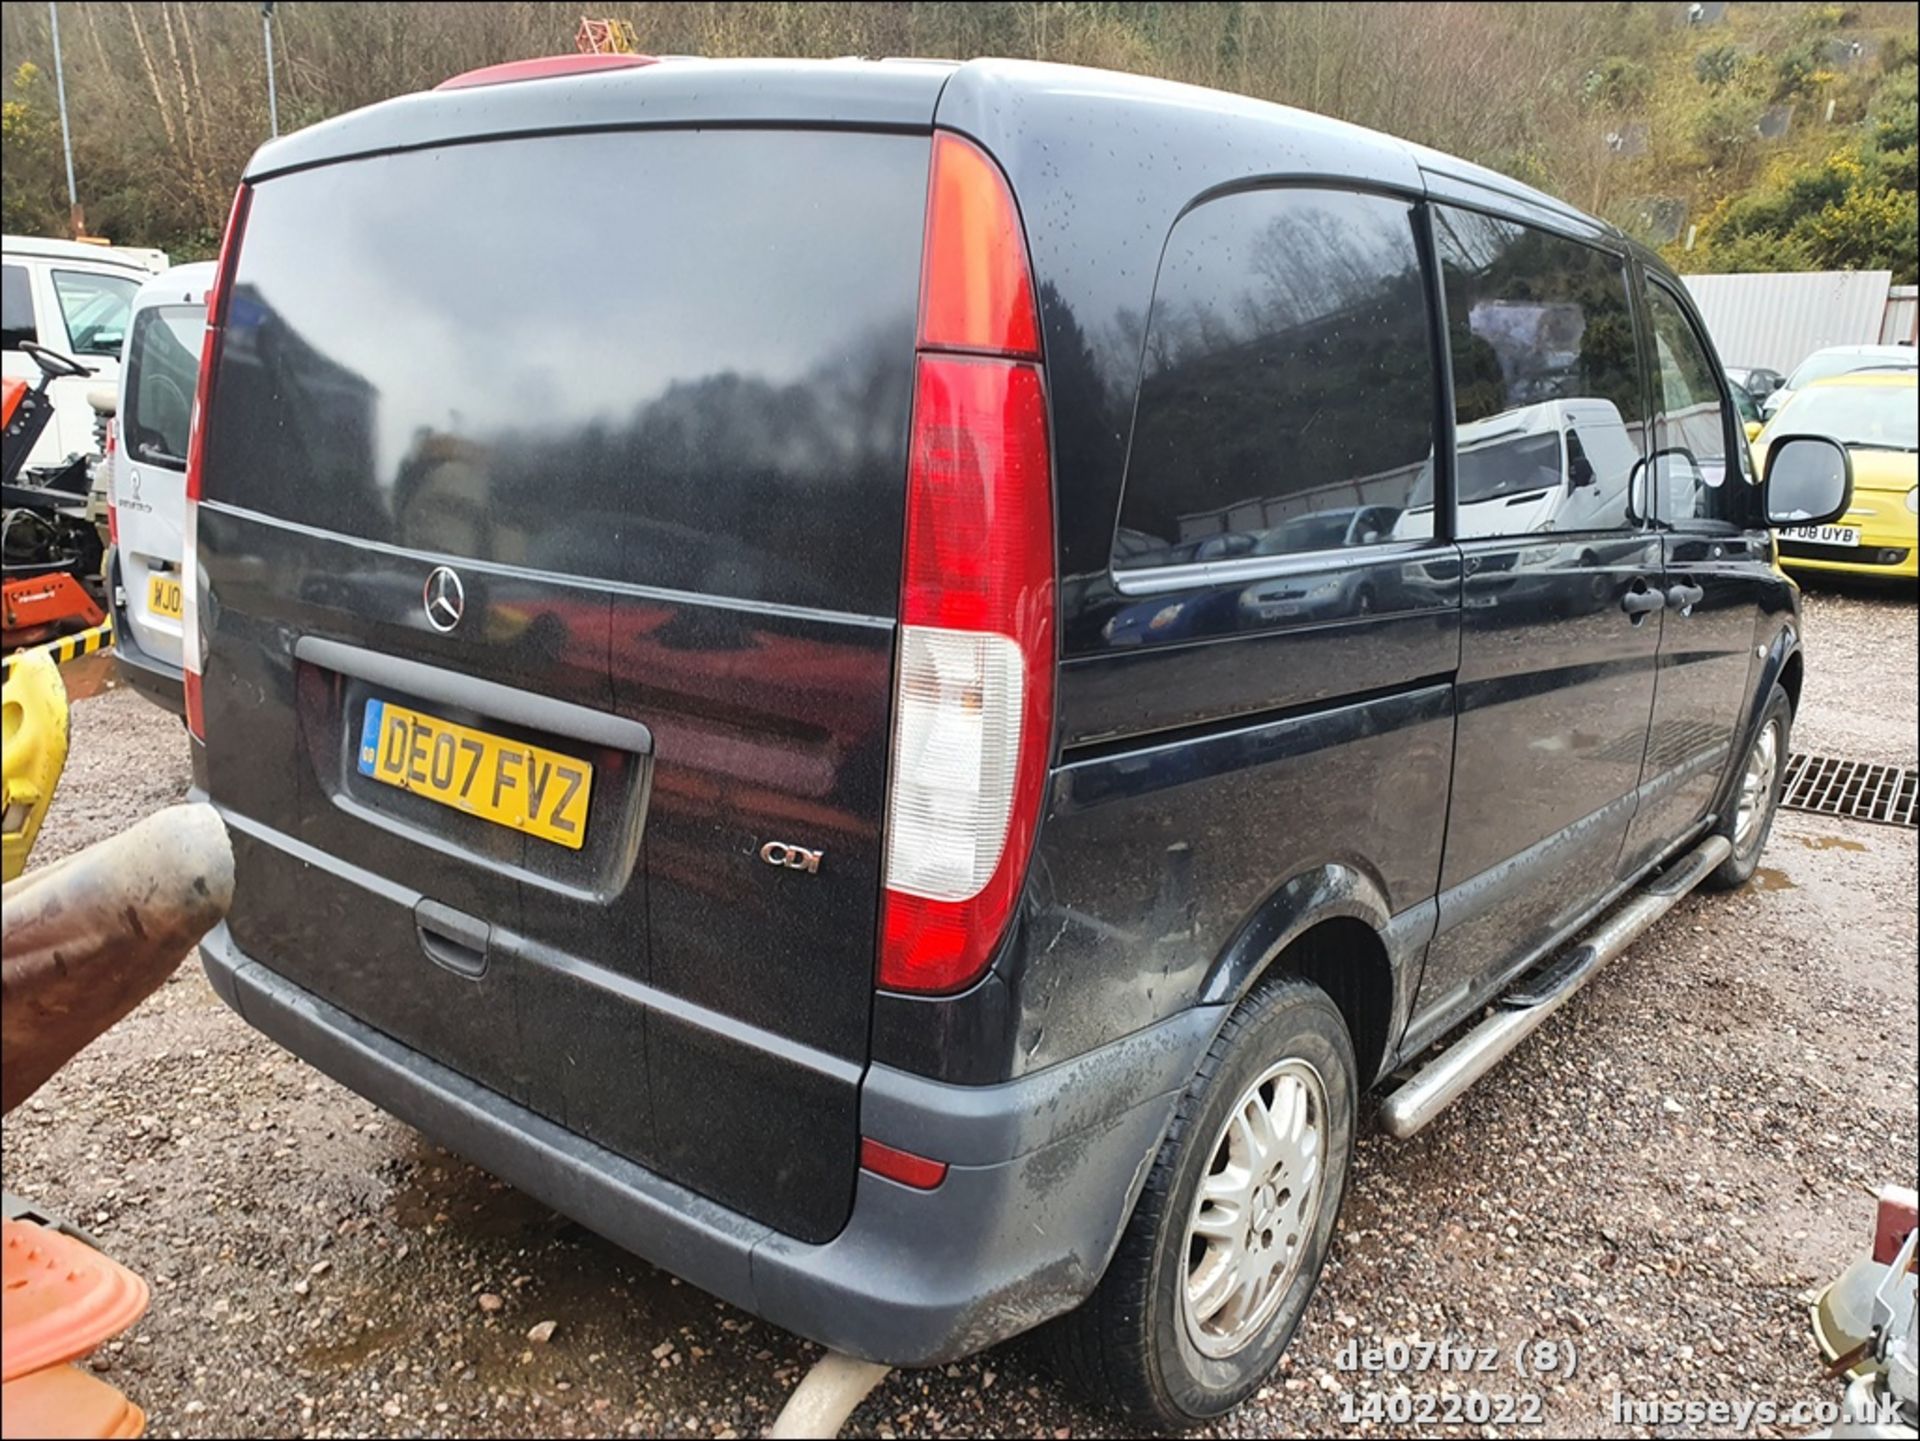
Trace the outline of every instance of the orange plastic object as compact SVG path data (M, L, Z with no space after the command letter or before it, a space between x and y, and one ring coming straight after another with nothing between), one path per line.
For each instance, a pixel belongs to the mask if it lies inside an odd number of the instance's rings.
M142 1435L145 1419L143 1411L110 1385L70 1365L55 1365L0 1386L0 1436L7 1441L25 1441L29 1438L128 1438Z
M12 377L5 377L0 392L4 396L0 401L0 425L11 425L15 415L27 392L27 385L24 379Z
M0 1370L6 1383L84 1355L134 1322L146 1309L150 1292L142 1278L76 1239L23 1220L6 1219L4 1226L3 1267L4 1302L0 1307Z

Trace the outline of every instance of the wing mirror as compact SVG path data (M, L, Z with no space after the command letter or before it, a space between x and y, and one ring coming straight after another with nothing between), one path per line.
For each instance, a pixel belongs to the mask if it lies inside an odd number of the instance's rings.
M1746 438L1750 442L1756 439L1764 428L1763 422L1756 420L1749 420L1744 423L1744 431Z
M1826 436L1793 435L1775 438L1767 454L1763 487L1767 520L1773 527L1819 525L1834 521L1848 510L1852 500L1853 474L1850 454L1838 440Z

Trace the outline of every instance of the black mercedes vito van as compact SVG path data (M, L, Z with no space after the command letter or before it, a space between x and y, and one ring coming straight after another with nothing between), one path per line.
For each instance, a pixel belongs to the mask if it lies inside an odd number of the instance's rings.
M1648 253L1564 204L1480 168L1312 114L1136 77L1024 63L627 61L506 66L322 124L261 149L235 202L210 315L189 475L187 693L198 783L230 823L239 880L232 918L203 948L214 986L251 1024L438 1140L696 1285L830 1347L885 1364L937 1364L1057 1317L1066 1368L1143 1426L1179 1426L1225 1411L1258 1387L1296 1327L1327 1252L1366 1091L1392 1076L1380 1124L1410 1135L1687 889L1743 882L1768 834L1803 673L1795 589L1776 567L1768 519L1827 520L1851 489L1844 450L1817 437L1778 442L1756 479L1717 359L1684 288Z

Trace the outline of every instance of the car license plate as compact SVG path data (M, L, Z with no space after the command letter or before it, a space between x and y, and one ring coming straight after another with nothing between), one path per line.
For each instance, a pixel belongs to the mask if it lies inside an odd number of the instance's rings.
M1780 530L1781 537L1805 543L1842 547L1854 547L1859 545L1859 532L1858 527L1835 525L1785 527Z
M175 620L181 619L183 612L181 583L179 577L172 575L154 574L149 576L148 595L148 608L153 615Z
M358 756L359 773L493 823L506 826L573 850L583 845L592 778L592 765L570 756L501 737L373 698L367 702Z

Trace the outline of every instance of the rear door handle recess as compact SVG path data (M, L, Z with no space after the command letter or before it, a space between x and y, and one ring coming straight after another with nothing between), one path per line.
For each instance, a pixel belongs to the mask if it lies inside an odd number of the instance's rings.
M1644 580L1636 579L1634 586L1621 599L1621 609L1634 618L1634 624L1640 624L1645 615L1662 610L1668 601L1660 590L1648 588Z
M486 970L491 928L487 922L434 900L422 898L414 908L417 936L423 953L436 964L456 974L475 979L481 977Z
M1666 597L1667 605L1685 615L1690 614L1692 607L1700 602L1704 597L1704 588L1695 585L1681 584L1669 588Z

